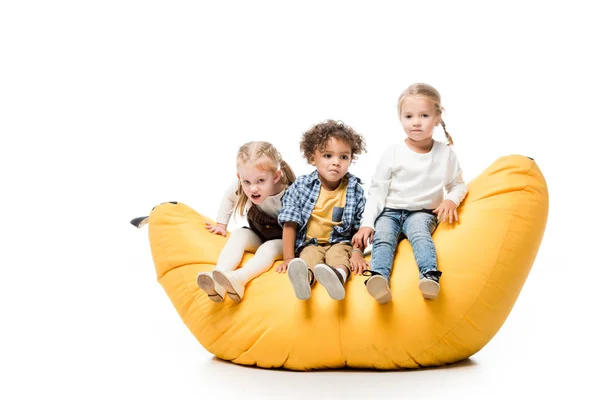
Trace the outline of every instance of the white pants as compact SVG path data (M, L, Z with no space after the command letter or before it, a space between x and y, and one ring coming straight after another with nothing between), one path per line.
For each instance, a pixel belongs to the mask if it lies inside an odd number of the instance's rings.
M232 232L219 256L215 269L224 272L230 272L228 275L240 283L244 285L251 280L270 269L276 259L282 259L283 254L282 247L282 239L271 240L263 243L259 236L249 229L241 228ZM255 252L255 254L242 268L236 269L241 261L245 251Z

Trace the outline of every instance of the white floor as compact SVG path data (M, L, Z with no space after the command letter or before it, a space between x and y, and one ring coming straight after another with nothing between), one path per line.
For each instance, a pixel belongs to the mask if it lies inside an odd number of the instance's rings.
M1 182L0 309L0 399L55 398L67 399L194 398L406 398L487 399L563 397L599 398L595 372L599 361L597 279L597 149L600 142L597 42L600 31L588 2L569 2L569 9L543 2L393 2L371 2L369 6L339 2L303 2L293 7L272 1L220 3L157 3L124 0L99 2L5 2L0 5L0 171ZM313 124L327 118L342 119L366 136L368 151L350 168L368 184L379 155L388 144L403 139L394 106L401 89L415 81L429 82L440 90L446 110L444 117L468 182L501 155L522 154L536 158L550 187L550 213L545 236L533 269L506 323L484 349L465 362L447 368L386 372L344 370L303 373L241 367L215 359L187 331L155 277L145 228L138 231L127 222L165 201L177 200L213 217L222 191L235 176L235 151L245 140L272 140L299 175L311 171L298 152L299 135Z

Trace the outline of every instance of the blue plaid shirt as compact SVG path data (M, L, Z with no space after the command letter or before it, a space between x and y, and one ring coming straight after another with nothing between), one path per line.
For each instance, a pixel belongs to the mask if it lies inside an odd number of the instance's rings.
M282 208L278 216L279 225L283 226L285 222L294 222L298 224L295 246L296 255L305 246L318 243L316 237L306 241L307 224L319 196L321 185L316 169L313 173L301 176L286 190L282 198ZM352 237L359 228L366 201L360 179L347 172L348 185L346 192L346 201L342 217L342 224L333 227L329 241L331 243L351 242Z

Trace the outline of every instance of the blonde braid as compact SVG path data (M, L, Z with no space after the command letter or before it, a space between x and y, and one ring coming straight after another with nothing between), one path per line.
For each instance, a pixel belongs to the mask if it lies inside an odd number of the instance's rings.
M447 141L448 146L452 146L453 144L453 140L449 133L447 132L445 123L442 118L441 120L441 124L443 129L444 130Z

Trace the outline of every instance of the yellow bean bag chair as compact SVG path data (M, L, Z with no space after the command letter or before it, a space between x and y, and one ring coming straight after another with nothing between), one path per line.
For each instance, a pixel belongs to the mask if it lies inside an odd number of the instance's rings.
M239 364L270 368L305 370L350 367L354 368L393 369L438 366L463 360L478 352L498 331L512 309L536 256L545 228L548 210L548 193L545 179L534 161L524 156L507 156L496 161L469 184L469 193L459 209L460 224L453 226L441 223L433 236L438 256L439 268L443 273L440 296L435 300L425 300L417 288L418 272L410 244L405 239L399 246L391 279L393 301L381 306L367 293L362 276L353 276L347 284L346 298L341 301L331 300L323 286L316 284L308 301L297 300L287 276L270 270L249 283L244 299L238 304L227 298L223 303L212 302L196 285L197 272L212 270L227 239L208 232L203 225L209 220L182 203L164 203L154 208L147 219L152 254L158 279L184 322L200 343L215 356ZM252 255L246 254L243 263Z

